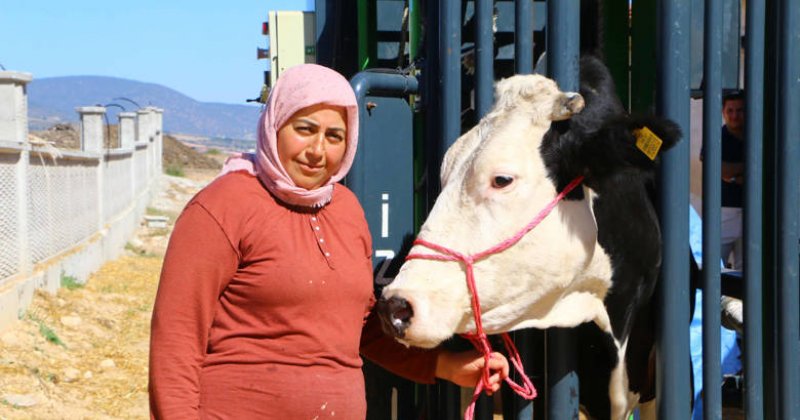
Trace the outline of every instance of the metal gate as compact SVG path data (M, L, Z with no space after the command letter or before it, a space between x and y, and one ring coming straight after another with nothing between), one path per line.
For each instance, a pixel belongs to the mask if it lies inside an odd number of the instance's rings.
M598 42L628 110L654 112L681 125L685 139L664 155L660 175L663 268L656 302L662 310L657 323L657 412L660 419L686 419L691 413L689 352L690 282L689 216L690 154L690 97L703 97L703 254L707 262L720 260L720 119L722 88L744 88L746 92L746 162L744 220L744 269L738 279L722 276L716 264L705 264L702 272L703 306L703 383L720 383L720 294L725 282L737 282L744 302L743 366L745 415L749 419L800 419L800 309L798 225L800 196L800 5L794 0L755 0L728 2L720 0L585 0L517 1L317 0L318 61L353 78L362 113L359 157L347 181L363 203L374 239L377 288L391 276L438 191L438 167L448 147L492 107L493 81L517 73L544 72L566 90L578 89L578 60L583 44ZM518 335L520 347L538 349L546 342L546 363L540 360L531 368L540 389L546 383L545 392L531 406L504 394L504 419L546 416L551 419L578 418L578 387L567 329ZM451 385L416 386L366 367L370 418L457 419L463 411L459 389ZM721 418L721 387L705 385L703 418ZM481 399L476 418L492 419L492 400ZM598 20L586 21L587 12L598 14Z

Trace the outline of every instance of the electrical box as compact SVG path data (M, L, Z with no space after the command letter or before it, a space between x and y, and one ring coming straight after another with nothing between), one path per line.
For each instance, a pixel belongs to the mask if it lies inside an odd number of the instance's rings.
M316 62L316 37L315 16L314 12L290 11L268 11L268 22L264 25L262 32L269 37L267 51L260 50L259 57L269 59L269 86L274 86L276 80L282 72L291 67L299 64Z

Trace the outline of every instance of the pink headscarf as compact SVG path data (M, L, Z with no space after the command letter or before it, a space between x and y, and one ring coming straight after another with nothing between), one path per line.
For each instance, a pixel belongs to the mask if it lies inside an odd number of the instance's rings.
M357 147L358 135L358 113L355 95L348 81L334 70L315 64L302 64L291 68L283 72L271 91L264 111L259 119L257 150L255 154L243 154L230 157L223 167L221 175L241 169L257 176L271 193L287 204L305 207L322 207L331 201L334 184L344 178L352 165ZM313 190L308 190L295 184L281 164L277 150L277 132L295 113L304 108L321 103L345 108L347 115L346 151L340 168L324 185Z

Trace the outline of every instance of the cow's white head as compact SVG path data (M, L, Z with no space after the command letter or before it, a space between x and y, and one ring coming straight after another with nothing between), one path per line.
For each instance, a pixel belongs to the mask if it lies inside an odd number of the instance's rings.
M442 190L418 237L468 255L480 252L512 236L532 220L536 214L557 195L555 184L544 163L540 147L553 121L566 119L583 108L583 99L579 94L561 92L554 81L538 75L513 76L496 84L496 105L478 125L457 140L446 153L441 170ZM583 276L591 268L596 246L596 229L588 200L562 201L541 224L509 249L476 262L474 268L477 291L480 297L484 327L489 334L525 327L540 327L576 324L560 306L568 294L570 304L580 304L582 295L593 295L592 302L601 302L608 284L597 284L596 276ZM474 331L470 298L465 280L465 269L462 263L414 259L405 262L394 281L384 289L378 309L387 328L405 343L422 347L432 347L456 333ZM437 252L417 244L410 253L433 254Z

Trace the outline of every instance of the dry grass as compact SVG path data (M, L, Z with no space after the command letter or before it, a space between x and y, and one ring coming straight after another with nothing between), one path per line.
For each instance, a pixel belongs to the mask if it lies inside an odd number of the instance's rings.
M72 290L61 289L56 296L38 291L32 305L14 330L3 335L4 344L0 352L0 389L4 396L10 394L33 396L37 404L30 407L15 407L7 401L0 405L0 418L65 418L147 418L147 368L149 337L149 323L161 262L161 257L127 257L105 264L100 271L91 277L86 286ZM58 342L42 333L42 326L52 332Z
M55 295L37 291L30 307L15 324L0 333L0 419L148 419L147 381L150 319L164 252L169 234L176 218L187 201L219 172L218 165L194 168L190 153L186 178L161 178L159 191L147 210L148 214L168 216L168 229L140 226L126 249L127 255L107 263L82 286L61 288ZM65 287L70 282L65 277Z
M147 379L150 319L164 252L170 231L178 214L185 204L217 171L197 171L192 178L162 178L158 193L148 208L148 213L168 216L168 229L148 228L145 224L138 228L127 249L127 255L107 263L82 286L60 289L56 295L37 291L31 306L21 319L5 331L0 331L0 419L140 419L148 417Z

